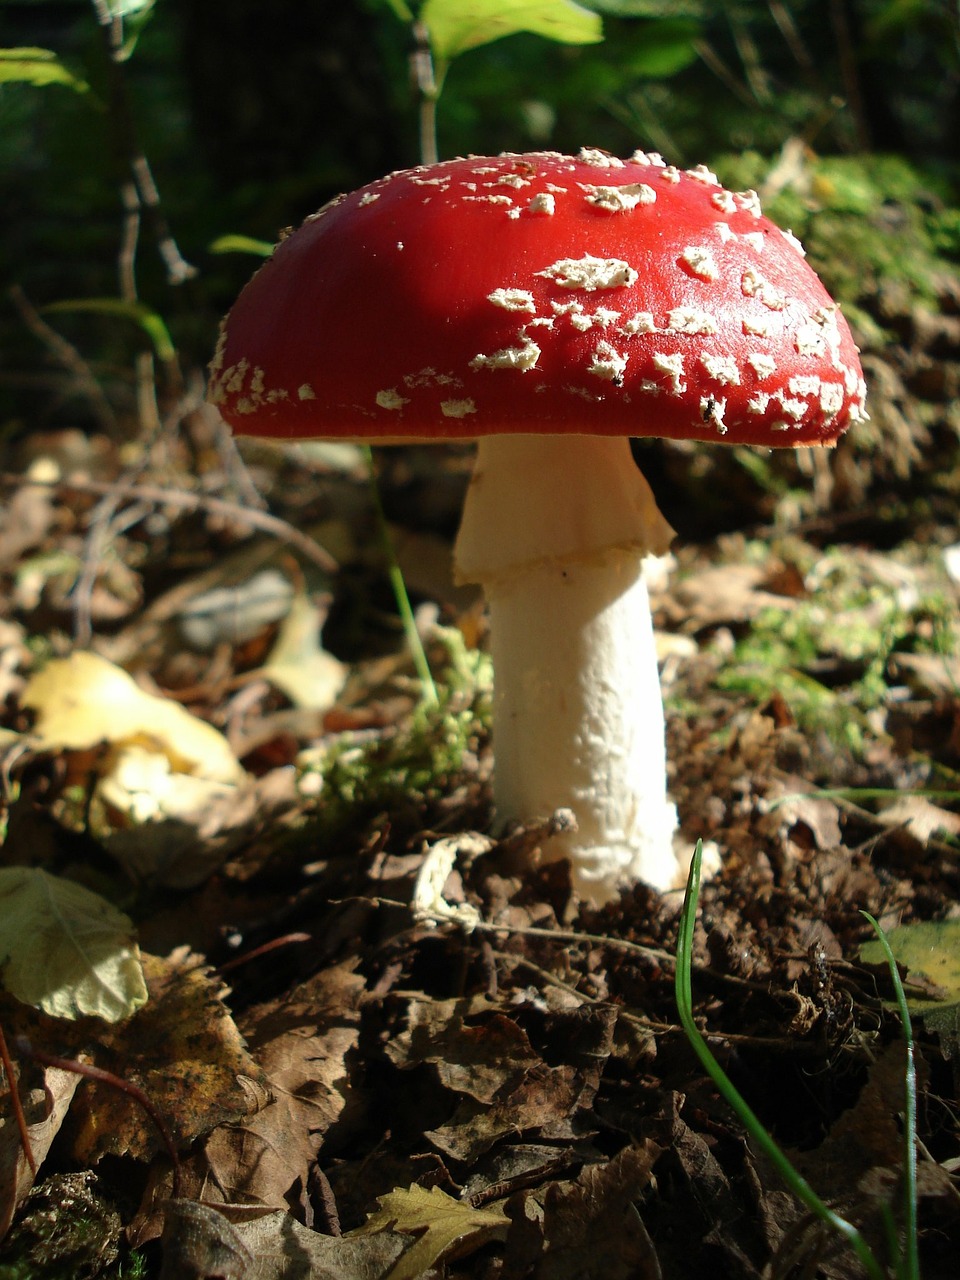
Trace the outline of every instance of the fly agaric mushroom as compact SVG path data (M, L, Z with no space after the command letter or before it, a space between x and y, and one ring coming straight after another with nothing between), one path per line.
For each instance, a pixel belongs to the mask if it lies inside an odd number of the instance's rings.
M550 838L544 856L569 857L580 896L599 904L638 878L661 890L679 882L675 811L667 796L663 716L648 596L641 561L666 550L672 535L630 453L628 436L650 436L781 447L833 444L850 422L865 416L862 372L850 330L791 235L762 216L755 192L731 193L704 166L680 171L654 154L636 153L627 162L585 149L576 159L550 152L452 160L396 173L331 202L286 238L245 288L225 322L211 369L211 398L237 433L293 439L320 436L382 442L479 439L477 460L455 549L458 578L482 583L489 603L494 671L495 802L500 823L573 809L578 829Z

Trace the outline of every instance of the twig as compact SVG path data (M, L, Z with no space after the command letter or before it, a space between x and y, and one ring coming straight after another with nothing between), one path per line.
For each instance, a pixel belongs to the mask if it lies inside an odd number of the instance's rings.
M865 108L858 69L857 45L851 28L845 0L830 0L829 9L844 90L855 128L857 147L858 151L869 151L871 147L870 130Z
M35 1179L38 1173L38 1165L32 1148L25 1116L19 1094L18 1081L2 1028L0 1026L0 1057L7 1079L10 1095L11 1105L24 1153Z
M816 71L816 65L797 27L791 12L783 0L768 0L768 9L795 61L805 72L819 83L819 77Z
M140 521L148 514L149 509L142 504L125 510L116 516L122 498L115 494L103 498L93 511L83 554L81 571L73 588L71 597L74 619L74 638L80 647L88 646L92 638L92 597L102 558L109 543L120 534Z
M742 103L752 108L756 108L756 99L748 87L744 85L730 69L710 43L701 38L693 42L694 50L708 68L733 95Z
M336 560L312 538L284 520L264 511L252 510L237 503L208 495L138 483L99 482L87 479L71 478L49 481L31 478L28 483L58 490L70 490L98 495L115 495L141 501L152 506L173 506L189 511L203 510L246 525L286 543L326 573L336 573L338 566ZM0 476L0 485L15 487L27 483L22 475L4 472Z
M197 274L197 269L184 259L174 239L163 211L158 190L145 155L139 143L127 80L123 70L125 58L123 46L123 19L115 14L106 0L91 0L106 50L111 104L110 119L115 131L115 143L119 162L129 171L133 188L132 198L124 191L124 204L128 209L135 203L139 214L141 210L167 269L168 283L178 286Z
M8 294L28 330L36 336L50 352L54 359L75 379L79 389L87 396L102 427L110 433L117 427L116 415L89 365L75 346L61 335L44 320L30 301L20 285L14 284L8 288Z
M47 1066L74 1073L107 1085L127 1094L143 1109L155 1126L172 1162L173 1170L172 1198L178 1199L180 1195L181 1175L181 1165L179 1155L164 1120L156 1106L146 1093L136 1085L110 1072L93 1065L47 1053L34 1048L27 1037L18 1037L15 1043L18 1052L34 1061Z
M419 116L420 160L422 164L435 164L439 158L437 132L437 103L440 91L438 86L427 27L422 21L416 21L413 25L414 50L411 54L411 67L420 98Z

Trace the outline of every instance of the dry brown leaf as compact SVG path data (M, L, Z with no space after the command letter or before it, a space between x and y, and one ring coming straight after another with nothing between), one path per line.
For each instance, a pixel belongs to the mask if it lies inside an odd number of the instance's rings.
M822 850L839 846L843 840L839 820L839 810L836 802L828 797L821 797L811 790L810 783L801 777L790 775L779 779L771 785L766 806L780 823L780 834L785 835L798 823L802 823L810 832L816 847Z
M256 1261L243 1280L383 1280L400 1257L408 1239L395 1232L385 1231L369 1236L334 1237L321 1235L306 1228L285 1212L274 1212L237 1225L234 1232Z
M265 1073L272 1100L256 1114L215 1130L205 1143L204 1198L219 1194L228 1202L254 1203L271 1208L288 1208L298 1189L302 1195L325 1135L333 1124L343 1120L350 1103L350 1070L345 1057L356 1048L359 1032L359 1002L366 985L350 964L322 972L294 991L284 1003L256 1009L243 1020L252 1051Z
M15 491L0 508L0 566L5 572L17 567L24 552L42 543L56 517L52 491L47 485L27 483ZM51 465L44 460L37 460L30 469L30 474L40 478L48 478Z
M956 837L960 832L960 814L942 808L924 796L904 794L893 803L884 807L877 816L885 826L902 827L920 843L925 844L933 837Z
M483 999L435 1001L413 999L410 1004L407 1029L386 1046L387 1055L401 1069L426 1062L434 1065L441 1083L482 1103L490 1103L502 1091L519 1083L529 1069L542 1062L523 1030L509 1018L491 1011L490 1001ZM486 1017L476 1026L468 1026L464 1019L486 1013Z
M437 1149L458 1160L471 1163L500 1140L507 1135L533 1131L547 1131L555 1137L570 1137L569 1121L578 1104L583 1087L574 1068L565 1065L552 1069L541 1063L530 1068L519 1083L488 1108L466 1096L449 1122L424 1134Z
M224 987L197 958L183 950L166 959L143 955L149 998L143 1009L119 1028L100 1033L95 1039L110 1050L110 1070L138 1085L152 1099L178 1146L185 1146L220 1124L236 1121L257 1111L269 1099L264 1074L252 1059L223 1000ZM91 1165L109 1153L150 1160L163 1147L153 1124L131 1097L106 1085L90 1081L72 1108L74 1160Z
M42 1165L52 1142L60 1130L80 1080L76 1073L47 1067L43 1072L43 1089L35 1090L21 1100L27 1123L27 1134L34 1159L38 1167ZM7 1234L16 1210L26 1197L34 1183L33 1172L23 1147L8 1094L0 1099L3 1105L0 1117L0 1241Z
M544 1197L543 1233L545 1252L536 1270L537 1280L589 1280L592 1276L609 1280L660 1280L660 1267L655 1249L637 1211L636 1203L646 1195L651 1185L651 1171L662 1149L649 1139L637 1147L627 1147L607 1163L587 1166L574 1184L552 1184Z
M672 594L681 612L685 631L748 622L770 607L786 610L795 606L796 600L791 596L776 594L764 588L769 572L766 567L745 563L728 563L702 568L676 582Z

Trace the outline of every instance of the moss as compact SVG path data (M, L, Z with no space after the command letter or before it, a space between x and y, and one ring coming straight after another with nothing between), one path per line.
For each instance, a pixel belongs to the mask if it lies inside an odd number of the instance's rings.
M918 171L901 157L878 155L823 157L807 154L794 180L764 202L764 211L781 226L791 229L804 243L811 264L840 302L852 305L876 294L881 286L902 285L916 301L935 302L939 283L950 262L960 262L960 215L955 195L937 179ZM721 158L716 165L724 181L734 188L762 188L772 168L769 160L755 152Z
M91 1171L53 1176L32 1190L18 1220L0 1250L0 1280L91 1280L95 1277L116 1277L121 1225L120 1216L99 1194L96 1176Z
M318 815L321 825L328 833L356 823L376 813L397 811L412 806L422 808L449 794L459 782L477 774L477 750L489 734L493 668L487 655L467 648L459 631L444 628L439 635L447 654L447 665L437 685L438 703L420 702L406 721L388 731L374 735L362 732L342 733L330 744L301 756L302 777L308 780L304 790L314 792L319 773Z
M804 731L823 731L858 754L867 738L876 735L877 727L869 715L889 701L888 661L895 651L953 653L960 631L956 607L948 592L937 586L937 552L926 564L922 553L916 563L902 564L892 577L873 576L870 560L838 550L820 559L806 575L816 586L811 598L763 610L738 641L732 658L718 673L714 684L721 690L744 694L760 704L776 693L784 698Z

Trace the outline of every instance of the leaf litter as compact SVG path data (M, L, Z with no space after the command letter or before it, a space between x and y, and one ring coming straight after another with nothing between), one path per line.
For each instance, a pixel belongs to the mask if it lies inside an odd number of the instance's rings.
M578 910L563 864L522 871L522 857L564 813L497 839L490 834L489 674L480 615L431 558L423 624L442 701L425 709L400 644L357 476L303 455L256 459L273 506L302 527L320 528L345 567L332 579L260 536L211 516L199 526L178 514L159 541L120 532L110 554L131 576L101 571L101 595L128 593L86 652L72 651L62 552L82 562L86 527L32 471L16 492L30 535L5 521L5 573L23 576L16 611L0 620L4 834L0 886L64 882L139 930L146 1003L129 988L112 1011L79 1003L85 985L106 983L133 936L120 923L106 952L66 965L67 1005L51 1004L53 967L30 958L52 920L6 918L1 1013L38 1177L23 1152L5 1072L0 1104L0 1260L60 1258L62 1274L115 1277L135 1262L150 1276L387 1278L427 1275L503 1278L750 1276L854 1276L852 1262L804 1216L703 1075L677 1024L672 982L679 899L636 888L602 911ZM957 589L949 555L960 534L933 502L911 541L892 541L878 500L870 534L842 544L826 513L817 528L758 532L766 498L749 513L753 530L682 547L657 592L672 779L685 837L714 843L723 868L704 888L694 956L695 1013L726 1070L811 1183L856 1219L882 1253L882 1211L897 1198L903 1061L887 976L862 953L866 908L888 928L943 926L936 954L955 951L960 704L956 683ZM926 1010L915 1026L921 1082L920 1226L924 1276L949 1275L959 1238L955 1004L941 993L942 968L904 956L905 982ZM30 1051L99 1068L149 1097L179 1152L177 1179L157 1125L128 1091L31 1059ZM176 621L189 602L217 630L201 643L186 643ZM71 1228L71 1206L101 1224L85 1255ZM398 483L389 510L417 529Z

